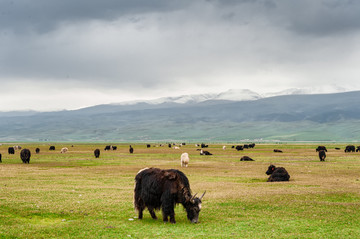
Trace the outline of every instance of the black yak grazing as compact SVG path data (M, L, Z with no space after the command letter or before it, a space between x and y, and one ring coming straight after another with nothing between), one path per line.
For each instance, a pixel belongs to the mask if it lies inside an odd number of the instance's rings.
M14 147L9 147L8 150L8 154L15 154L15 150Z
M320 151L321 150L325 150L323 151L327 152L327 150L325 146L319 146L316 148L316 152Z
M0 164L2 161L2 154L0 152Z
M35 149L36 154L39 154L40 153L40 149L38 148Z
M131 153L131 155L134 151L133 147L130 145L129 148L129 153Z
M28 165L30 160L31 154L29 149L22 149L20 153L20 157L23 163L28 163Z
M171 223L176 223L174 208L176 204L182 204L187 213L187 217L193 224L198 222L199 215L201 208L201 200L205 193L200 198L196 197L196 194L192 196L189 182L187 177L181 171L173 169L163 170L156 168L146 168L139 171L135 178L134 203L135 208L138 212L138 218L143 219L143 211L147 207L153 220L158 218L153 210L162 210L163 221L167 223L169 217Z
M271 175L270 176L267 181L269 182L280 181L289 181L290 176L286 170L285 168L281 167L277 167L273 165L270 165L268 168L268 170L266 172L267 175Z
M111 147L112 146L108 145L106 146L105 146L104 150L106 151L111 149Z
M324 150L320 150L319 153L319 157L320 161L325 161L326 155L325 151Z
M355 152L356 150L355 151L355 146L353 145L350 145L346 146L346 147L344 151L345 152Z
M100 154L100 150L99 149L95 149L94 152L94 154L95 158L99 158Z
M55 146L51 146L50 145L49 150L55 150Z

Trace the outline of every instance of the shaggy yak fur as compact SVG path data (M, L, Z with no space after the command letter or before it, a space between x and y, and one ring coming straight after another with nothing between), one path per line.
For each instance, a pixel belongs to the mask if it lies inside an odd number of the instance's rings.
M269 179L268 177L268 182L281 181L289 181L290 176L286 170L285 168L281 167L277 167L271 164L266 172L267 175L270 175Z
M20 157L23 163L29 163L31 155L30 150L28 149L22 149L20 153Z
M100 154L100 150L99 149L95 149L94 152L94 154L95 158L99 158Z
M162 210L163 221L168 222L169 217L171 223L176 223L174 209L175 205L181 203L187 212L187 218L193 223L198 223L199 213L201 209L201 200L205 193L200 198L192 196L188 179L181 171L173 169L163 170L156 168L146 168L139 171L135 178L134 203L135 208L138 212L138 218L143 219L143 210L147 207L150 214L153 219L157 219L154 210Z
M325 161L326 155L325 151L324 150L320 150L319 153L319 157L320 161Z

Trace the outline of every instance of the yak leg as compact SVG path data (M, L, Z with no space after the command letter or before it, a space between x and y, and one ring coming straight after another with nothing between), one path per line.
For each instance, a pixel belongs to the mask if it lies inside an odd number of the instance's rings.
M157 218L156 214L155 213L153 208L148 208L150 214L152 218L156 220Z
M170 215L170 221L173 225L174 224L176 223L175 218L175 216L174 209Z
M145 205L144 207L143 203L139 203L136 208L138 211L138 219L142 219L143 217L143 210L145 209Z
M138 214L138 219L142 219L143 217L143 209L139 209Z
M165 223L168 222L168 216L170 217L170 223L174 224L176 223L175 218L175 214L173 210L170 214L170 215L167 215L163 210L163 220Z
M163 205L162 208L163 221L166 222L168 222L168 217L170 217L170 222L174 224L176 223L175 219L174 204L172 203L166 206Z
M170 222L172 223L176 223L175 220L175 214L174 209L175 203L173 197L170 192L171 191L165 191L161 197L161 204L163 219L164 222L168 222L168 217L170 217Z
M168 217L164 211L165 210L162 210L163 222L166 222L164 223L168 222Z

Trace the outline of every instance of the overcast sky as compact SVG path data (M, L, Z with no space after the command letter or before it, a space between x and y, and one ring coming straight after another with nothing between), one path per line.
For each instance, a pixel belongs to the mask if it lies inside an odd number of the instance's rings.
M338 86L350 90L360 90L360 1L354 0L175 0L63 0L59 1L39 0L0 0L0 110L22 110L26 109L45 110L74 109L98 104L190 94L222 92L231 89L248 89L260 93L281 91L290 88Z

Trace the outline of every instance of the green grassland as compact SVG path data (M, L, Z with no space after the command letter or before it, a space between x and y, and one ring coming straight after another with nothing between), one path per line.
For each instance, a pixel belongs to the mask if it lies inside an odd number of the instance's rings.
M22 164L18 149L14 155L8 155L7 151L8 145L1 145L2 162L0 166L0 238L360 238L360 153L343 153L344 145L333 144L326 145L328 149L326 161L320 162L314 148L318 145L283 144L279 145L259 144L255 148L237 152L228 145L226 150L222 150L222 145L210 145L207 150L215 155L209 156L200 156L194 145L186 145L177 150L166 147L154 147L148 148L143 144L134 144L135 154L128 154L128 144L118 145L117 151L103 151L105 144L73 144L55 144L57 150L49 151L49 144L21 144L33 153L29 164ZM184 172L189 179L193 193L206 191L198 224L190 224L181 205L176 206L176 224L164 223L160 220L153 220L145 210L143 220L136 219L137 215L133 207L134 176L143 167L176 168ZM289 182L268 183L265 172L270 163L286 168L291 177ZM190 156L189 168L180 168L180 154L187 151ZM245 155L252 157L255 162L242 162L238 159ZM102 150L99 160L94 158L93 151L96 147ZM69 147L69 152L60 154L61 147ZM281 149L284 153L274 153L273 148ZM40 154L35 154L35 147L40 147ZM338 146L343 150L334 150ZM162 212L157 212L160 219Z

